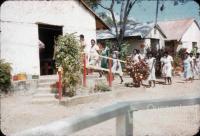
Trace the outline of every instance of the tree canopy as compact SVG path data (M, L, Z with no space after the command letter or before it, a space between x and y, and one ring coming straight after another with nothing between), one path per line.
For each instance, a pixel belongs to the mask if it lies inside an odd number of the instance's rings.
M123 43L124 35L126 27L126 25L130 20L128 19L130 12L132 9L133 5L137 4L138 3L142 1L140 0L109 0L107 5L103 5L103 0L84 0L92 9L96 9L100 7L106 10L110 13L111 17L104 13L105 12L100 13L100 17L110 26L112 26L115 28L116 40L120 51L121 47L120 47ZM159 9L161 11L162 11L166 8L165 7L164 3L159 5L159 2L162 1L169 1L167 0L145 0L148 1L156 1L157 5L156 12L155 25L157 22L157 18ZM116 4L120 4L121 8L120 9L120 20L118 21L117 22L115 13L114 9L114 5ZM174 6L178 5L179 3L184 4L190 1L192 0L189 0L174 0ZM200 6L200 1L198 0L193 0L194 1ZM200 12L200 9L199 10Z

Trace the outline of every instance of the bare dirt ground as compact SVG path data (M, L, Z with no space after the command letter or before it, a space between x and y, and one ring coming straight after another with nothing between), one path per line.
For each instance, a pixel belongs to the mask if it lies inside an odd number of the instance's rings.
M181 96L200 96L200 80L196 80L191 83L190 82L186 83L180 78L173 78L173 85L161 85L157 84L155 88L146 88L142 87L138 88L129 88L122 85L118 85L118 80L114 81L115 88L114 86L112 93L115 93L115 91L126 91L130 93L122 93L118 96L106 100L93 102L85 104L81 104L74 106L70 106L68 107L56 104L33 104L30 102L32 98L32 94L16 94L4 97L1 97L1 129L3 133L8 135L14 133L30 128L46 124L64 118L80 114L81 113L86 113L99 108L112 104L119 101L132 100L143 100L147 99L168 98L176 97ZM140 111L134 113L134 134L137 136L190 136L196 133L200 124L200 110L199 106L189 106L185 107L178 107L162 109L156 109L152 110ZM76 133L72 136L115 136L115 119L113 119Z

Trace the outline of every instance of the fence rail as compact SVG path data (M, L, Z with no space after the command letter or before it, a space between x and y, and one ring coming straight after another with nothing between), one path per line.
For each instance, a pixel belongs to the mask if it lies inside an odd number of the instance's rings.
M69 135L76 132L95 125L97 124L113 118L116 118L116 135L119 136L133 136L133 118L132 118L134 111L150 109L162 108L166 108L178 106L200 105L200 96L196 96L194 97L183 97L167 99L143 100L145 101L132 101L120 102L112 105L93 112L88 113L86 114L64 119L45 125L39 126L38 127L14 134L11 135L14 136L64 136Z

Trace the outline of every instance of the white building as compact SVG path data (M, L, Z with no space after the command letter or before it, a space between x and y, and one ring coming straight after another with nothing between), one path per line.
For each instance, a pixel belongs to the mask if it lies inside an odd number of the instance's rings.
M145 54L147 49L156 50L161 49L165 47L165 43L164 41L166 37L165 35L159 27L159 26L152 23L145 23L141 24L127 24L126 26L126 30L124 36L124 41L130 44L128 51L128 54L132 53L133 48L134 49L138 49L143 54ZM98 31L97 32L97 38L99 41L106 40L115 41L115 30L111 31L107 30L100 30Z
M183 19L181 20L165 21L157 23L166 36L165 45L166 49L174 55L175 52L182 48L186 48L189 53L193 48L197 48L200 49L200 27L197 22L193 19Z
M67 33L76 33L78 39L80 34L84 34L86 41L88 42L92 39L96 39L96 29L108 29L108 26L81 0L68 0L66 1L8 1L4 2L1 6L1 35L0 58L4 59L8 62L12 63L12 67L13 69L12 74L16 74L22 72L24 72L31 75L34 74L38 75L43 74L42 69L47 69L47 74L54 74L53 70L55 68L52 63L53 52L54 48L53 46L55 37ZM45 44L45 48L40 53L39 48L39 41Z

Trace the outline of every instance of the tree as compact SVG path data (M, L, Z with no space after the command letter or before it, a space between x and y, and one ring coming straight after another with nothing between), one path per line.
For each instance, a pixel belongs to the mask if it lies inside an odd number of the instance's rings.
M123 43L124 36L126 28L126 24L128 23L128 18L131 10L134 4L135 4L142 1L140 0L110 0L110 4L111 5L107 6L102 5L102 0L84 0L86 3L94 9L100 7L108 11L111 15L112 21L112 25L115 29L115 31L116 39L119 50L121 50L121 46ZM156 25L157 21L157 17L159 9L161 11L165 10L164 9L164 4L160 5L159 5L159 1L168 1L166 0L145 0L148 1L157 1L156 15L155 22ZM114 10L114 6L116 3L119 4L121 4L120 15L120 20L121 21L117 22L116 17ZM174 0L174 6L178 5L180 3L186 3L192 0ZM199 6L200 4L199 0L194 0ZM160 9L159 7L160 6Z
M110 6L106 7L99 2L97 2L98 5L104 9L110 12L112 18L112 22L115 29L115 31L116 39L119 50L121 50L121 45L122 45L125 32L127 21L128 23L128 17L133 6L136 2L138 0L111 0L111 2ZM120 17L119 24L119 26L117 21L116 18L116 17L114 13L114 8L113 8L116 2L117 4L121 3Z
M100 18L102 18L105 23L110 27L112 27L113 23L112 18L104 12L101 12L98 14Z

